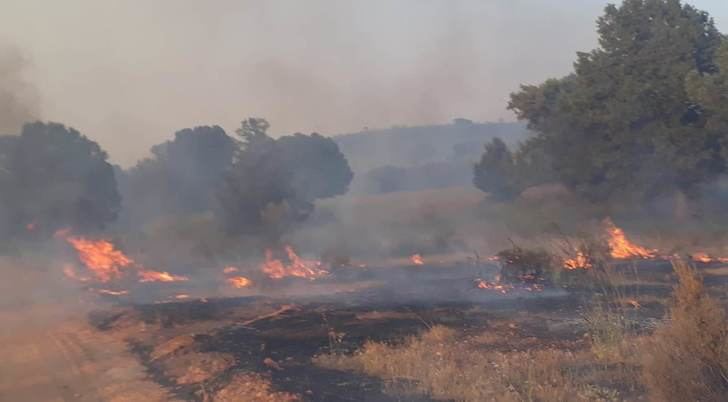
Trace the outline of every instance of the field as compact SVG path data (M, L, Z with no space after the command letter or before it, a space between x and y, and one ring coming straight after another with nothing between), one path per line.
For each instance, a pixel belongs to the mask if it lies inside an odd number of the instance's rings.
M520 206L483 203L480 195L464 189L341 200L322 206L315 223L289 240L309 254L322 253L337 240L349 258L320 277L267 278L244 267L241 272L254 280L238 290L210 284L222 273L210 274L212 268L174 273L188 275L189 281L169 283L136 283L119 296L89 291L91 286L49 286L64 279L40 258L8 258L3 261L4 271L15 280L3 288L0 400L371 401L533 401L714 400L725 388L725 381L709 373L725 373L728 339L723 310L728 303L728 264L714 255L721 250L719 239L702 246L693 235L655 237L649 226L627 231L628 251L645 250L650 256L610 257L592 249L574 270L561 263L576 248L589 245L586 238L601 225L586 205L574 206L569 213L532 215ZM523 274L513 281L504 281L508 257L493 258L494 253L507 247L525 255L535 247L545 248L553 261L537 278ZM375 232L382 241L368 251L355 241L371 242ZM347 219L325 220L327 212L339 217L347 210ZM558 221L559 230L549 229L549 222ZM325 237L332 230L344 235ZM436 241L446 231L446 241Z

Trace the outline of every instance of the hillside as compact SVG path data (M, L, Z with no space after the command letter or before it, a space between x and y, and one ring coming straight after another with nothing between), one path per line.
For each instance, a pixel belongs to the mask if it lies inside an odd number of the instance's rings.
M471 182L472 164L480 158L484 144L494 137L500 137L510 146L514 146L528 137L528 131L524 125L519 123L478 123L463 119L455 119L452 123L439 125L406 127L394 127L387 129L370 130L333 137L346 157L355 173L352 191L362 193L380 193L437 188L467 184Z

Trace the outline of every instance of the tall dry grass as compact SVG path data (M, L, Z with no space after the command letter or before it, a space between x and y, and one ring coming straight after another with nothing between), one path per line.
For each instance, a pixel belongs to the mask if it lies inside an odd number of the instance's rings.
M697 271L684 261L673 261L673 267L679 281L674 290L674 299L667 322L655 332L644 353L643 379L652 401L724 401L728 399L728 323L724 309L712 298L705 291L702 279Z
M474 344L471 340L459 338L455 331L441 326L435 326L420 336L412 337L397 345L373 342L366 343L362 349L352 356L334 355L322 355L315 359L316 364L329 368L362 372L383 379L394 391L425 394L435 399L469 402L492 401L506 402L521 401L606 401L617 400L615 392L591 385L578 383L574 369L582 363L579 356L574 352L552 348L507 352L485 349Z

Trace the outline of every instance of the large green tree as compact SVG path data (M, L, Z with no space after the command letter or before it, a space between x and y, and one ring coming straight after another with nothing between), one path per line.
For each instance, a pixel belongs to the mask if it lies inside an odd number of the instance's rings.
M14 236L24 232L51 233L57 229L69 227L78 230L96 230L115 220L120 208L120 199L112 166L107 161L107 155L98 145L75 130L56 123L37 123L25 124L20 135L0 137L0 221L0 228L5 236Z
M313 209L315 200L343 194L348 190L353 174L346 159L333 140L314 133L310 135L296 134L275 139L267 135L268 122L263 119L252 118L244 121L238 131L239 147L232 169L227 173L219 194L220 207L219 216L229 232L234 233L256 232L262 229L282 229L288 223L305 219ZM270 225L272 219L276 225Z
M147 222L150 218L166 215L202 212L212 210L217 201L215 196L217 189L221 185L224 173L231 167L236 149L235 141L220 126L200 126L176 131L173 139L151 147L152 157L142 160L135 166L119 175L120 186L124 199L124 217L131 223Z
M708 14L678 0L625 0L620 6L609 5L597 23L600 47L590 52L578 54L573 73L561 79L551 79L539 85L524 85L519 92L512 94L509 107L537 133L540 148L548 155L556 176L566 184L588 198L602 201L615 196L634 195L641 199L653 197L676 188L690 194L696 185L725 171L725 161L721 151L725 131L705 130L708 121L699 97L692 96L689 83L720 72L716 54L723 39Z

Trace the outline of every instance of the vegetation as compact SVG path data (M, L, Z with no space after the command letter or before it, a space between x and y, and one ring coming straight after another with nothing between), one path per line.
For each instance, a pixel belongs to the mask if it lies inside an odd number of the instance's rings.
M262 119L251 118L245 121L237 132L239 139L239 147L232 167L225 176L223 185L219 192L220 207L218 211L221 222L231 234L256 231L265 226L275 231L285 227L288 223L306 219L313 209L313 202L317 199L327 198L346 193L353 174L346 159L334 141L314 133L310 135L296 134L273 139L267 135L268 123Z
M544 250L531 250L522 248L515 245L511 249L500 251L497 255L501 263L501 279L508 282L539 282L549 278L545 277L552 272L553 264L553 259L551 255Z
M578 54L573 73L564 78L548 80L539 85L525 85L511 96L509 107L537 133L536 137L523 145L511 157L494 142L490 145L476 171L476 185L485 191L510 196L524 187L523 172L538 172L550 169L551 173L528 183L553 177L589 200L603 202L617 198L639 200L650 199L677 191L696 197L700 185L714 179L726 171L725 144L727 139L725 101L726 50L721 49L723 38L708 14L678 0L626 0L620 6L608 5L597 25L600 46L592 51ZM542 168L528 169L529 164Z
M118 171L120 189L124 196L125 212L130 223L146 222L151 218L169 215L210 211L216 203L215 193L222 181L222 176L231 166L236 148L235 142L218 126L201 126L176 132L173 140L153 146L151 150L152 157L143 160L127 171Z
M728 322L725 311L715 300L706 294L702 280L696 270L685 262L677 261L673 263L679 282L674 292L674 303L669 314L668 321L656 331L644 354L644 380L653 399L663 401L683 401L687 400L708 401L723 401L728 390Z
M83 231L100 229L116 219L120 206L120 199L112 166L107 161L107 155L98 145L75 130L56 123L44 123L38 122L24 125L19 136L0 136L0 228L2 237L35 234L51 234L62 227Z

